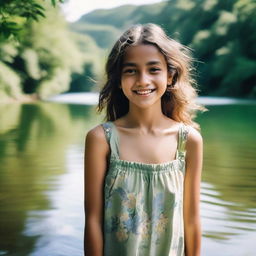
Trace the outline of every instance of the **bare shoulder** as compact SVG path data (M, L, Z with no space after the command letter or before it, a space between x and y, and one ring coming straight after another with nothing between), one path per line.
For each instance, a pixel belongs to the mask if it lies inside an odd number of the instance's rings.
M97 125L97 126L88 131L88 133L86 135L86 141L91 141L89 142L93 141L101 143L106 143L106 140L104 131L102 125Z
M97 126L88 131L88 132L85 139L85 144L86 148L95 148L96 151L101 151L105 152L109 151L109 148L108 143L106 139L105 133L103 129L102 125L97 125Z
M187 173L192 173L188 170L193 170L193 175L196 173L200 174L202 166L203 150L203 140L201 135L199 131L190 126L188 126L189 128L188 136L186 146L186 153Z
M98 164L100 159L104 161L104 159L108 156L110 152L110 148L107 141L102 125L98 125L90 130L89 131L86 136L85 141L85 161L87 165L92 165L94 169L97 164Z
M201 133L197 130L191 126L187 126L188 128L188 132L187 145L187 149L191 148L189 147L201 146L203 142L203 139Z

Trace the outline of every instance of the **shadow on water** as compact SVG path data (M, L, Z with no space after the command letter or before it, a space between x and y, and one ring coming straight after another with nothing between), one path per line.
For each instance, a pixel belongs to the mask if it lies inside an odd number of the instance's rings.
M101 117L95 114L95 107L82 105L53 103L48 102L35 104L18 104L0 105L0 255L49 255L53 256L68 255L77 256L82 255L82 245L84 220L83 205L83 162L84 140L85 133L90 128L101 122ZM202 255L215 256L217 249L220 256L251 256L255 254L256 247L253 241L256 241L256 203L255 199L256 189L256 161L255 157L256 149L255 131L256 125L256 105L245 104L241 105L228 105L208 106L209 111L199 116L197 120L201 125L204 142L204 163L201 194L201 209L203 229L203 242Z

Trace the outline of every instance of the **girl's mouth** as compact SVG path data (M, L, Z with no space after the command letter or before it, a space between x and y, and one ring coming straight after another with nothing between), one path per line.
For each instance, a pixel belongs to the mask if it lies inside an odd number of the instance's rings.
M155 91L157 89L146 89L142 90L133 90L133 92L134 92L138 95L147 95Z

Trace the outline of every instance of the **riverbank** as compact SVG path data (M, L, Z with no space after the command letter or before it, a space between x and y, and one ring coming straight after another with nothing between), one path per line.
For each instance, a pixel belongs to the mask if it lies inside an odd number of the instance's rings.
M30 103L40 101L40 100L37 95L38 94L23 94L18 97L16 98L11 97L7 97L0 99L0 104L4 104L17 103Z
M27 95L23 95L16 99L12 98L0 99L0 104L19 103L33 103L39 101L53 102L60 103L64 103L84 105L96 105L98 104L98 100L99 94L95 92L85 92L83 93L67 93L54 96L44 100L39 99L37 95L35 94ZM256 99L247 99L233 98L225 97L205 96L201 96L197 98L197 102L202 105L208 106L213 105L220 105L241 104L256 104Z
M98 93L89 92L87 93L70 93L58 95L50 98L45 101L49 101L63 103L77 104L88 105L95 105L98 103L98 99L99 95ZM244 99L221 97L202 96L197 98L197 102L202 105L219 105L238 104L256 104L256 100Z

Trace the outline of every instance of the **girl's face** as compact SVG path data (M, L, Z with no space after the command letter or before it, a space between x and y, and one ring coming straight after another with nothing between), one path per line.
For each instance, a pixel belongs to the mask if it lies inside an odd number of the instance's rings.
M166 60L161 52L155 46L151 45L147 45L141 44L142 45L132 46L126 49L121 74L121 87L125 96L129 99L129 106L134 105L141 108L147 108L154 105L161 108L161 98L165 92L168 84L170 84L172 80L172 76L168 73Z

